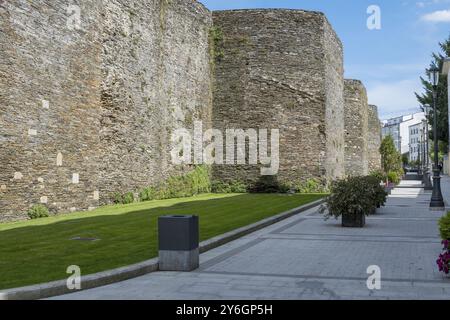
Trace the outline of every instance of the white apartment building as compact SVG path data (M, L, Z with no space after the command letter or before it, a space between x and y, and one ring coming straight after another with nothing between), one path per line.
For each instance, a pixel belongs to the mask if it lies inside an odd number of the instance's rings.
M383 126L382 130L382 134L383 138L389 135L391 135L394 141L396 148L402 155L410 153L410 133L410 127L416 125L420 125L425 118L425 112L423 112L413 114L390 119L382 121Z
M419 160L423 163L427 162L426 161L427 136L426 123L424 120L423 122L409 127L410 135L410 143L409 160L410 162ZM428 148L430 145L428 143Z

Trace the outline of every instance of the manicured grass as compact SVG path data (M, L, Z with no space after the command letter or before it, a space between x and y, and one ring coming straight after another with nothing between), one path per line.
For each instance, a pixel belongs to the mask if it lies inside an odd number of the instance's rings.
M0 224L0 289L4 289L58 280L68 277L66 270L69 265L79 265L83 275L90 274L144 261L157 256L157 217L163 215L194 214L200 216L200 240L205 240L322 198L325 195L292 195L246 194L218 195L206 194L191 198L154 201L124 205L103 207L91 212L82 212L23 222ZM86 242L70 240L75 237L100 238L94 242Z

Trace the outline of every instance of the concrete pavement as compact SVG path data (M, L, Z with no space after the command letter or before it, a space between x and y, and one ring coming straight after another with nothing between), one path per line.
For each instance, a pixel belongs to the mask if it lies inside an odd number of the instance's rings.
M385 208L379 209L377 214L368 218L366 227L362 229L341 228L340 221L333 220L325 221L315 208L220 247L201 255L201 268L192 273L159 272L103 287L54 298L55 299L188 299L192 300L217 299L450 299L450 279L439 273L435 262L441 250L437 221L445 212L431 212L428 208L431 193L427 193L412 182L406 181L401 184L410 188L399 188L394 190ZM381 273L381 290L369 290L367 286L368 277L367 270L368 266L379 266ZM444 177L442 184L446 199L450 201L450 178Z

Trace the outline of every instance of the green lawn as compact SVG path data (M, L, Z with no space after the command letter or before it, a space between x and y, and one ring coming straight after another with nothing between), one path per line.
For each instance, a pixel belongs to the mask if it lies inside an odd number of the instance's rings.
M83 275L90 274L144 261L157 256L157 218L161 215L176 214L194 214L200 216L200 236L202 241L319 199L324 195L292 195L246 194L216 195L206 194L191 198L154 201L124 205L103 207L91 212L82 212L23 222L0 224L0 289L4 289L58 280L67 278L66 268L71 265L79 265ZM70 240L75 237L92 237L102 239L94 242L85 242Z

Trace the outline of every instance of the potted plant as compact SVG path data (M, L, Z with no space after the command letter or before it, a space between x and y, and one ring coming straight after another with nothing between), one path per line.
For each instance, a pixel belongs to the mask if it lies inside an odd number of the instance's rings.
M368 177L350 177L343 180L333 182L331 188L331 193L326 199L325 204L320 207L320 212L326 214L326 220L333 216L337 219L342 216L342 227L356 227L360 228L364 227L366 215L370 215L376 207L377 203L375 200L374 191L370 188L374 180L369 181Z
M381 171L375 171L371 173L370 176L376 178L378 181L378 183L383 190L389 195L391 194L392 190L394 187L394 185L390 183L389 182L388 176Z
M385 188L381 185L377 177L372 176L368 176L368 177L361 178L366 180L368 196L369 197L371 198L375 206L374 205L373 213L376 213L376 208L380 208L385 205L385 204L387 200L388 192L386 192Z
M450 274L450 212L439 220L439 229L442 240L443 250L439 257L437 261L436 261L440 272L446 273L446 275Z

